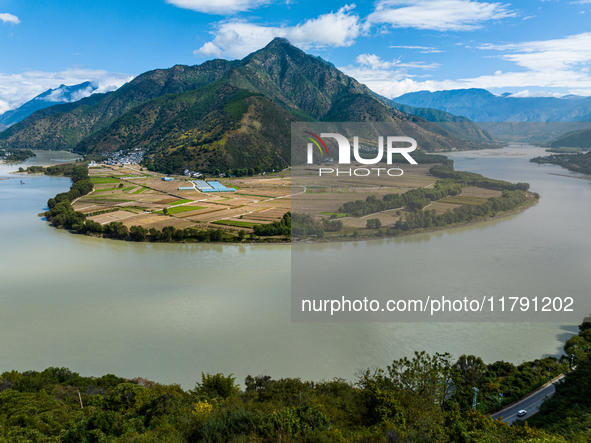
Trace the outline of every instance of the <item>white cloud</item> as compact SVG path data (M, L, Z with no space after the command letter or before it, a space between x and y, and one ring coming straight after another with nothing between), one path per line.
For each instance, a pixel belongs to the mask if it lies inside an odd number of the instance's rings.
M424 90L434 91L450 89L473 88L495 89L500 88L550 88L559 90L558 94L591 95L591 76L589 72L591 61L591 32L552 40L536 41L502 45L483 44L478 49L502 52L495 57L512 62L521 69L517 72L496 70L489 74L477 77L452 80L430 80L422 81L403 74L398 64L387 65L376 62L372 65L370 59L357 59L358 66L343 68L346 72L378 93L393 98L406 93Z
M116 89L135 77L129 74L113 73L103 70L94 70L77 66L73 66L59 72L49 72L29 70L19 74L10 74L0 73L0 114L17 107L49 89L54 89L63 84L70 86L90 81L96 89L92 92L106 92ZM79 91L78 97L82 99L87 91L90 96L90 90ZM55 92L55 100L60 92Z
M10 110L11 110L9 103L3 100L0 100L0 115L1 115Z
M480 28L486 22L516 16L516 14L508 9L508 5L500 3L490 3L467 0L381 0L377 2L375 11L367 17L367 26L378 23L386 23L397 28L406 28L427 29L441 31L468 31Z
M417 46L402 46L392 45L394 46L389 46L389 48L410 49L415 49L420 50L421 53L441 53L445 51L443 51L433 47Z
M549 97L560 98L567 94L564 94L555 92L541 91L530 91L526 89L526 90L511 94L510 97Z
M407 93L409 88L412 89L412 85L430 83L428 82L420 82L413 79L419 76L408 73L409 69L421 69L426 70L435 69L440 66L436 63L428 64L421 62L415 62L403 63L397 60L391 62L385 61L375 54L360 54L356 60L357 66L351 65L339 68L345 73L362 83L372 90L386 97L392 98Z
M346 6L341 8L335 13L328 13L294 26L274 27L255 24L236 20L217 23L217 29L212 33L216 37L211 41L206 43L200 48L194 51L195 55L210 57L222 57L241 58L263 47L276 37L285 37L293 44L305 50L312 48L337 47L344 47L352 45L360 33L359 17L351 12L354 6Z
M559 39L540 41L527 42L515 44L497 45L482 45L479 49L513 52L502 56L503 59L514 62L518 65L532 71L539 72L553 73L559 71L572 73L577 66L591 62L591 32L561 38Z
M217 14L221 15L228 14L233 14L253 9L266 4L270 3L270 0L166 0L166 2L181 8L188 9L209 14Z
M372 69L380 69L403 68L415 68L429 70L437 69L440 65L436 63L415 62L405 63L400 62L400 60L395 60L391 62L384 61L378 56L374 54L361 54L356 58L356 62L361 65L366 66Z
M48 95L42 98L44 101L53 102L74 102L89 96L95 92L95 86L91 84L85 88L79 90L72 93L68 94L66 88L58 87L60 88L55 89ZM98 91L101 92L106 92L104 91Z
M20 24L20 19L16 16L12 14L6 13L0 13L0 20L4 23Z

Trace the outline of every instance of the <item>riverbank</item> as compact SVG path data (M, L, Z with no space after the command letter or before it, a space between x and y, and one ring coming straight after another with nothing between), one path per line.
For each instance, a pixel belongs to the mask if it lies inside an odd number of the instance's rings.
M284 195L291 180L285 173L281 176L225 180L227 192L222 195L207 194L194 188L220 182L184 181L193 186L178 186L184 183L176 178L143 174L142 168L112 167L88 168L86 164L69 164L46 168L31 166L25 172L33 174L64 175L73 177L72 189L48 201L49 210L44 214L55 227L86 235L140 242L188 243L213 242L284 244L291 242L291 197L301 198L307 191ZM512 183L490 179L477 174L455 171L450 161L443 165L424 165L410 180L427 180L432 183L408 191L402 194L383 194L383 203L373 196L367 196L367 202L343 202L339 212L363 211L363 217L346 219L352 226L344 226L342 221L321 216L322 225L307 216L298 214L295 225L294 238L310 241L300 233L311 232L318 242L371 240L381 238L391 238L438 231L479 223L523 211L539 197L536 193L521 194L530 187L527 183ZM372 216L383 217L387 210L373 214L362 208L380 206L395 207L402 206L396 213L398 217L395 223L383 227L379 218L367 220L367 227L354 226ZM385 220L395 221L388 214ZM464 188L471 192L463 196ZM382 193L389 188L379 188ZM272 194L275 188L275 196L261 194ZM353 203L350 209L343 209Z
M298 243L327 243L350 242L393 239L422 234L429 234L438 232L442 232L459 228L481 224L486 222L498 220L512 216L523 212L533 206L539 203L539 199L533 197L533 193L529 193L532 194L531 198L516 208L508 211L498 213L494 216L484 216L477 220L457 223L450 225L437 228L421 229L405 232L395 236L366 235L362 232L359 237L355 237L351 234L333 239L329 236L322 239L312 240L308 240L294 241Z
M103 165L87 169L87 176L92 184L92 190L70 199L71 211L82 214L84 227L75 219L72 224L59 218L57 227L63 227L84 234L103 236L103 227L110 231L113 227L119 234L108 237L138 241L155 241L188 242L213 241L226 242L281 243L290 242L286 234L284 217L290 210L291 191L288 171L276 173L223 178L206 182L202 177L193 180L184 176L168 176L143 170L139 165ZM62 165L45 169L33 166L28 168L27 172L68 175L67 169L74 167ZM51 220L54 215L48 214Z

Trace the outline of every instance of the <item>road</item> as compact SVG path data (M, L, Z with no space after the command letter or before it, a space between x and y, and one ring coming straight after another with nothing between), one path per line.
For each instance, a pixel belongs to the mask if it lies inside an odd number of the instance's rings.
M552 381L552 384L550 384L520 401L498 412L490 415L493 419L498 419L502 417L502 421L511 424L518 420L525 420L537 412L545 399L553 395L555 391L555 384L565 376L560 376ZM517 412L522 409L526 409L527 413L524 417L517 417Z

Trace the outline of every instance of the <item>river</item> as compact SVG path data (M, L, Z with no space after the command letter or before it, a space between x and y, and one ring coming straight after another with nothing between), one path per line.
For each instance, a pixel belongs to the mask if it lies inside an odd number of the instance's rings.
M318 380L343 377L351 380L358 369L386 365L396 358L412 355L415 350L480 355L487 363L502 359L516 363L548 355L560 355L564 340L577 331L576 323L301 323L290 322L290 246L278 245L192 245L137 243L92 238L57 230L38 217L48 198L69 188L69 178L8 174L22 166L53 163L51 159L67 159L73 156L40 151L38 157L19 165L0 164L0 192L0 271L2 278L0 293L0 370L38 370L51 366L65 366L84 375L114 374L130 378L139 376L165 383L179 383L185 388L192 388L202 372L234 374L241 384L248 373ZM524 291L531 291L531 285L576 295L581 319L591 311L591 236L587 233L591 212L591 183L555 166L531 164L529 158L545 153L538 147L510 146L506 149L453 154L456 169L474 171L493 178L530 182L532 190L543 195L538 205L520 214L486 223L436 233L363 243L364 247L388 253L404 247L419 265L427 252L443 286L475 288L480 285L522 285ZM313 246L330 258L335 245ZM413 276L400 272L400 284Z

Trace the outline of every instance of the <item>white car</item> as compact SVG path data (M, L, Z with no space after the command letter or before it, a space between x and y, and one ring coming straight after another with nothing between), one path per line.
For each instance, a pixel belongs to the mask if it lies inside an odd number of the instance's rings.
M526 415L527 413L527 411L523 409L519 411L518 411L517 415L518 417L522 417Z

